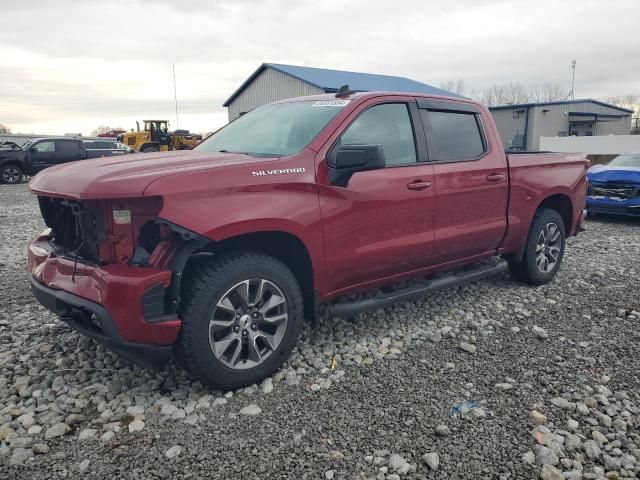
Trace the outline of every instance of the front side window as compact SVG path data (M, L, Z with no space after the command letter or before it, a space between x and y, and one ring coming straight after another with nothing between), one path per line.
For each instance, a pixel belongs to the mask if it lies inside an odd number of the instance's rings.
M407 104L390 103L373 106L358 116L342 135L340 141L342 145L382 145L386 164L388 166L411 164L417 161L413 129L411 124Z
M430 123L430 132L427 132L427 141L430 145L430 159L434 161L453 161L474 159L482 155L485 150L482 134L476 115L472 113L447 111L428 111L421 109L420 111L424 124Z
M34 148L37 153L47 153L54 152L55 150L55 143L52 141L43 141L35 144L32 148Z
M265 105L243 115L202 142L195 150L237 153L243 153L260 157L279 157L293 154L305 148L336 115L348 104L349 100L334 99L325 101L305 101Z

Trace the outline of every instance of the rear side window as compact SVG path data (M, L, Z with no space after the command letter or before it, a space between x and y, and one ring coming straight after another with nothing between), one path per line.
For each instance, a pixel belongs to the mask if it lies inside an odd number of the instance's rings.
M420 113L425 124L430 123L430 130L427 134L427 140L430 144L430 159L436 161L446 161L469 160L477 158L485 152L485 145L477 116L472 113L462 112L425 110L421 108Z
M416 153L413 129L406 104L400 103L390 103L373 106L358 116L342 135L340 140L343 145L382 145L387 166L411 164L416 162Z
M64 154L75 154L80 153L80 143L75 141L66 141L56 141L57 147L57 152Z
M86 143L85 141L85 148L88 149L113 149L118 148L115 146L115 142L105 141L95 141L91 142L87 141Z

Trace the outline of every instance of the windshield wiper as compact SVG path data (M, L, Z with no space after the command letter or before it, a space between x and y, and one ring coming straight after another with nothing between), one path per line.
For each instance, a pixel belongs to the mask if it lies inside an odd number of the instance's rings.
M243 152L231 151L224 149L222 149L222 150L215 151L221 153L238 154L245 155L260 158L279 158L283 156L280 154L265 153L255 152Z
M229 151L225 149L221 149L223 150L218 150L219 153L223 153L240 154L249 155L249 153L245 152L241 152Z

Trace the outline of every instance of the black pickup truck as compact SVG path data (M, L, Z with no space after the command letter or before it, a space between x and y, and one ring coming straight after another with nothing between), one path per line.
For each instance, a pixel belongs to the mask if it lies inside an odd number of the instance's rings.
M93 139L57 138L37 138L29 141L21 146L11 142L0 143L0 183L9 184L15 184L21 182L26 174L31 176L48 167L64 163L92 158L112 156L134 153L132 149L123 144L112 139L100 138Z

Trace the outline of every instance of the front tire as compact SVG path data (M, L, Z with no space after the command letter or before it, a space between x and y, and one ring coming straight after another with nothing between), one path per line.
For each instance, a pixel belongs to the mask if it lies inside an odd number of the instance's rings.
M16 184L21 183L24 177L24 173L22 169L18 166L13 164L3 165L5 166L0 167L0 182L4 184Z
M509 266L512 276L518 280L533 285L541 285L550 282L555 276L561 264L564 253L566 239L564 223L562 218L556 210L542 208L538 210L534 216L526 242L522 261L509 260Z
M141 153L147 153L156 152L160 152L159 147L155 146L148 146L141 149Z
M275 258L256 252L235 252L218 255L196 268L185 280L186 287L180 314L182 321L181 331L174 349L177 359L190 375L204 384L223 389L234 389L253 384L270 375L280 367L289 356L297 342L302 325L303 315L303 302L299 285L291 270Z

